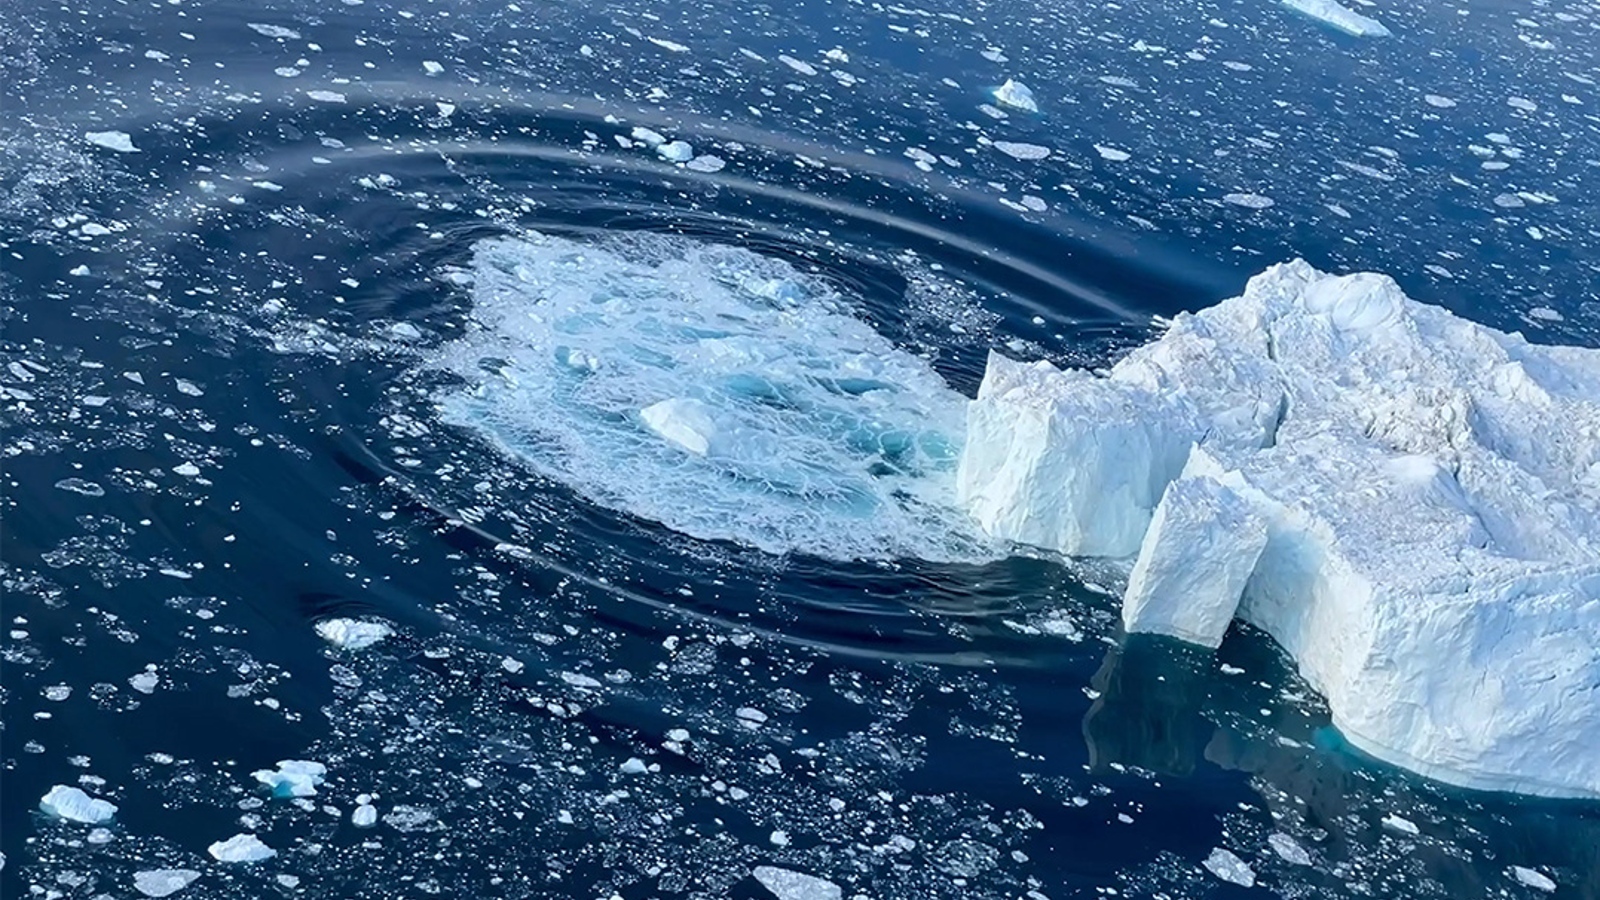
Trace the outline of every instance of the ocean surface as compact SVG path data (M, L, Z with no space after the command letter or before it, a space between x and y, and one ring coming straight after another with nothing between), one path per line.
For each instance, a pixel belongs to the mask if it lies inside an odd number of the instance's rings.
M1119 633L1116 571L989 543L949 505L963 410L991 351L1093 368L1157 334L1160 319L1216 302L1277 260L1392 274L1411 296L1539 342L1600 345L1600 7L1591 2L1385 2L1357 7L1394 34L1355 39L1272 2L678 2L530 0L90 0L0 6L0 580L5 628L0 637L0 896L20 897L207 897L872 898L1600 898L1600 807L1454 790L1367 760L1343 744L1322 703L1263 634L1238 626L1217 654ZM52 785L77 786L118 806L101 825L65 822L38 809ZM298 758L328 767L313 796L275 797L252 774ZM341 619L386 623L392 635L360 650L324 640L316 626ZM210 845L253 833L276 854L254 864L215 860ZM1009 78L1030 87L1037 112L996 102Z

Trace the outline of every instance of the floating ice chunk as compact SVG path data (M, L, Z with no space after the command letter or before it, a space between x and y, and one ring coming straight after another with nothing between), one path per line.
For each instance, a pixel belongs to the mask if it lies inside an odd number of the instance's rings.
M1230 204L1256 210L1269 208L1274 205L1274 201L1269 197L1253 193L1237 192L1224 195L1223 200Z
M969 407L967 442L959 470L959 496L980 525L996 536L1075 555L1132 556L1143 544L1157 500L1180 473L1225 485L1267 523L1267 543L1239 594L1237 616L1270 634L1296 661L1305 680L1327 697L1334 723L1352 744L1377 758L1461 786L1556 796L1600 797L1600 703L1577 702L1600 680L1600 456L1600 350L1532 344L1407 299L1392 280L1378 275L1327 276L1297 261L1253 277L1242 296L1174 321L1162 338L1127 355L1104 376L992 357L977 399ZM1136 584L1136 620L1151 601ZM1199 554L1226 535L1197 539ZM1202 592L1208 611L1227 601Z
M351 813L351 821L354 826L360 828L366 828L374 826L377 821L378 815L376 807L370 804L361 804Z
M392 636L393 628L382 621L360 620L345 618L331 618L316 622L315 629L317 634L325 640L344 649L357 650L368 648Z
M308 90L305 95L311 99L319 102L332 103L342 103L346 102L346 95L342 93L328 90Z
M1255 874L1251 867L1229 850L1215 847L1203 862L1204 867L1219 879L1245 887L1253 887L1256 879Z
M148 670L131 676L128 680L129 685L136 691L145 694L153 693L159 682L159 677L155 671Z
M637 758L630 758L619 766L619 771L624 774L635 775L640 775L648 773L648 766L641 760Z
M996 141L992 144L997 150L1016 159L1029 161L1046 159L1051 153L1049 148L1039 145L1021 142L1001 141Z
M208 851L213 858L226 863L249 863L261 861L276 856L276 851L266 845L254 835L242 833L223 841L215 842L208 847Z
M426 73L430 75L436 75L441 74L444 70L444 66L439 62L431 60L423 60L422 65Z
M258 770L252 773L255 779L272 790L274 796L282 798L315 796L318 785L324 781L327 770L323 764L314 761L296 760L283 760L278 762L276 770Z
M1039 110L1032 90L1024 84L1008 78L1002 85L993 91L994 98L1000 105L1035 113Z
M717 430L710 408L701 401L685 398L671 398L651 405L640 412L641 419L649 429L664 439L692 453L703 456L710 452L711 442Z
M1267 520L1233 491L1210 477L1182 475L1168 486L1153 515L1130 577L1122 608L1126 631L1161 633L1213 648L1220 645L1267 540ZM1190 457L1205 453L1196 447Z
M643 143L650 147L655 148L659 147L666 143L666 138L658 132L642 126L635 126L630 133L632 139Z
M822 878L774 866L759 866L754 869L753 874L757 881L780 900L841 900L843 894L840 886Z
M140 152L133 144L129 134L119 131L86 132L85 139L90 143L103 148L123 153Z
M657 154L667 161L680 163L689 161L693 156L693 148L689 143L679 140L673 140L656 147Z
M1131 158L1131 153L1109 145L1094 144L1095 149L1102 159L1115 162L1126 161Z
M134 886L144 896L155 898L166 897L183 889L200 877L200 872L188 869L161 869L137 872L134 876Z
M41 811L69 821L86 824L99 824L112 820L119 807L107 801L91 797L79 788L56 784L41 799L39 804Z
M277 39L297 39L301 37L300 33L290 28L270 24L252 23L246 23L248 28L266 37Z
M1529 868L1513 865L1509 870L1511 877L1521 884L1545 892L1554 892L1557 887L1556 882L1544 874Z
M706 173L713 173L721 170L725 167L726 163L723 159L714 155L706 154L695 157L684 164L688 170Z
M1382 825L1396 832L1410 836L1416 836L1421 832L1414 822L1396 814L1391 814L1384 817L1381 821Z
M1379 22L1363 15L1333 0L1280 0L1286 7L1347 34L1359 37L1387 37L1392 33Z
M1277 855L1284 860L1292 864L1302 866L1309 866L1312 862L1310 855L1293 837L1282 833L1274 833L1268 836L1268 843Z

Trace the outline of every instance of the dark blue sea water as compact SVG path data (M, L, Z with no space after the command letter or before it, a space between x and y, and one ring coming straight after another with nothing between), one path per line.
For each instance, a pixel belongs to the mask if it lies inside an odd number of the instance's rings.
M760 866L826 878L847 898L1545 897L1515 866L1553 880L1557 897L1600 897L1600 808L1450 789L1363 759L1342 745L1324 707L1265 636L1240 627L1216 655L1120 633L1111 573L978 545L938 511L942 411L975 389L989 350L1093 367L1151 336L1153 318L1212 304L1269 263L1301 255L1324 269L1386 271L1414 297L1540 341L1600 346L1600 7L1582 2L1382 3L1364 10L1395 32L1389 39L1349 38L1267 2L725 2L92 1L0 7L0 358L4 652L0 665L0 896L135 897L137 872L193 870L179 897L769 898ZM650 387L621 376L593 406L571 406L565 379L622 372L683 329L709 328L772 369L883 359L905 428L862 436L857 372L816 397L740 381L751 411L787 428L728 471L620 442L615 407ZM616 298L594 320L549 322L516 290L485 290L491 247L506 278ZM41 815L37 801L54 784L76 785L120 807L99 829ZM313 798L272 798L250 775L284 758L322 761L329 774ZM394 636L362 651L330 646L314 625L338 616L388 622ZM209 844L254 833L277 854L254 865L214 861ZM1254 888L1221 880L1203 863L1219 847L1251 867ZM1011 77L1033 88L1039 112L995 107L992 90ZM693 145L687 164L664 159L638 127ZM892 471L860 474L859 441L888 448ZM780 323L737 304L759 295L795 306ZM364 802L380 816L370 829L350 821Z

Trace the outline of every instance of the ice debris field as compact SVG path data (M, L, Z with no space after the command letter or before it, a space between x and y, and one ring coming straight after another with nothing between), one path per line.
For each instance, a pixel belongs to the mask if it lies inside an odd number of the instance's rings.
M1296 661L1306 681L1327 697L1334 722L1355 746L1381 759L1458 786L1554 796L1600 797L1600 491L1600 351L1529 343L1407 298L1389 277L1370 274L1330 277L1299 261L1271 268L1251 280L1242 296L1173 321L1166 333L1101 374L991 356L977 399L971 404L958 476L959 501L993 537L1071 555L1134 559L1122 609L1127 630L1159 632L1215 648L1235 617L1268 632Z

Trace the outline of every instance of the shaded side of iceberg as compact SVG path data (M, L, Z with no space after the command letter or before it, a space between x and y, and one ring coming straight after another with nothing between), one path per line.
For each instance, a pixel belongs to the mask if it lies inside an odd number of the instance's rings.
M1134 559L1123 615L1129 631L1157 631L1215 647L1235 615L1267 631L1295 658L1304 677L1327 697L1335 722L1354 745L1387 761L1460 786L1558 796L1600 796L1600 543L1600 351L1535 345L1408 299L1391 279L1378 275L1328 276L1297 260L1253 278L1242 296L1177 320L1162 338L1133 352L1104 376L993 357L974 403L957 480L960 501L991 536L1069 554Z

